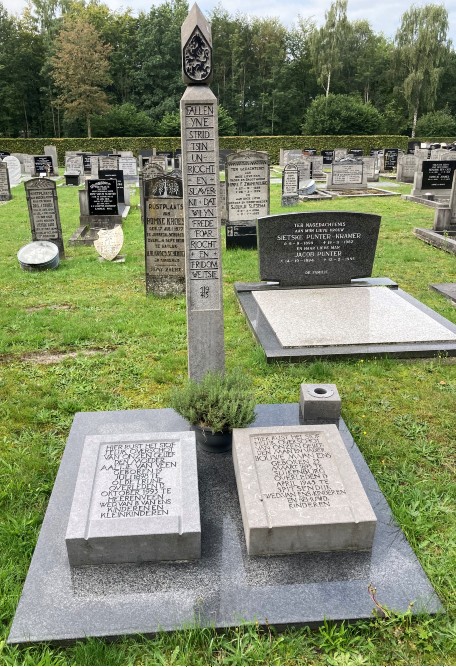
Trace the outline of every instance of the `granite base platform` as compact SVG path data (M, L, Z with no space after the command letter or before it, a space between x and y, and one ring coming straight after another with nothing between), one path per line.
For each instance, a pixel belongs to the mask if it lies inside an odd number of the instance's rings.
M281 288L277 284L259 283L235 283L236 295L256 338L262 347L269 362L280 360L296 362L314 358L344 358L373 356L404 357L432 357L441 355L456 356L456 325L441 316L399 288L391 280L381 279L353 279L350 285L316 286L293 288Z
M415 228L413 232L415 236L428 244L450 253L456 255L456 230L444 231L437 231L432 229Z
M202 539L202 558L197 561L93 566L70 569L65 546L65 534L85 435L92 435L189 430L188 424L171 409L86 413L76 414L8 640L11 645L47 641L61 644L91 636L111 638L134 634L150 635L160 630L168 631L191 625L229 628L251 620L277 627L320 624L324 619L343 620L372 618L373 604L368 592L370 583L376 588L378 600L392 609L405 612L413 601L413 612L439 613L443 607L401 530L395 523L387 503L342 419L338 427L377 518L377 525L372 553L334 553L247 557L231 452L218 455L198 450L198 462ZM299 404L257 405L255 426L299 425Z
M456 283L443 283L441 284L431 284L430 287L437 292L448 299L452 302L452 304L456 306Z

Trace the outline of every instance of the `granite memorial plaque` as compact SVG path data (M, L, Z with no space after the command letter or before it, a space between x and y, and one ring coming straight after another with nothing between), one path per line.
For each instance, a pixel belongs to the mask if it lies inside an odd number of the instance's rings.
M180 294L185 292L185 252L183 198L182 180L164 174L145 182L145 255L146 277L146 293L161 296ZM198 258L200 268L211 268L211 260L209 256L205 264Z
M51 156L47 155L33 155L34 167L34 174L37 175L44 174L47 176L53 176L54 174L53 161Z
M227 222L226 225L226 246L227 250L235 248L253 249L257 249L257 234L256 225L244 223L238 225Z
M132 180L137 179L138 174L136 158L127 156L123 156L119 158L119 169L123 171L124 177L125 179Z
M65 157L65 172L73 172L78 171L82 176L84 173L84 168L83 157L80 155L69 155Z
M360 158L363 157L364 154L363 149L357 148L353 148L355 149L349 149L348 151L348 155L352 155L352 156Z
M282 207L298 205L299 199L298 193L299 183L299 172L297 164L290 163L284 166L282 177L282 199L281 201Z
M119 204L125 204L125 199L124 178L123 171L119 169L103 169L99 168L98 175L99 179L106 180L115 180L117 184L117 195Z
M223 287L221 265L221 251L219 201L218 111L216 97L206 84L212 77L212 44L210 28L198 6L194 4L181 28L183 79L188 84L180 103L183 187L185 234L188 363L189 377L199 381L208 371L223 370L225 362L223 316Z
M436 161L426 160L422 162L422 171L423 175L422 182L422 190L451 189L453 181L453 176L456 169L456 159L449 161Z
M253 221L261 216L268 215L269 211L269 161L266 154L255 151L241 151L228 157L226 163L227 203L228 221L231 223Z
M333 162L331 173L327 177L326 189L363 189L367 188L367 176L364 172L363 164L361 160L357 161L354 157L353 162Z
M201 555L201 538L195 436L190 432L156 433L86 436L84 445L65 539L70 565L75 566L115 563L198 559Z
M6 163L0 160L0 201L8 201L12 198L10 184L9 180L8 167Z
M99 170L118 170L118 163L119 157L110 155L108 156L100 155L98 158L98 166Z
M88 200L89 215L99 216L110 215L118 215L118 207L117 184L116 180L90 179L86 182L87 186Z
M0 161L4 159L2 158L9 156L10 154L10 152L4 151L0 151Z
M123 230L121 225L116 225L111 229L102 229L98 230L98 237L94 241L94 246L100 257L108 261L111 261L118 257L119 253L123 246L124 238Z
M248 555L253 556L306 552L353 551L366 551L372 548L377 520L358 475L337 428L334 424L315 426L233 429L233 459Z
M50 179L44 178L34 179L25 182L25 188L33 241L49 241L58 246L60 258L64 259L64 251L63 238L60 220L57 193L56 183Z
M91 159L94 155L91 153L83 152L79 153L79 152L76 154L82 156L83 161L84 173L88 174L92 173L92 164Z
M352 278L367 277L371 275L381 218L376 215L341 211L339 212L324 212L292 213L268 216L258 220L258 235L260 280L277 281L283 286L342 284L349 283Z
M334 155L335 151L333 150L323 150L322 149L321 154L323 158L323 164L326 165L331 165L334 159Z
M384 148L383 163L383 170L386 172L396 171L399 152L399 148Z

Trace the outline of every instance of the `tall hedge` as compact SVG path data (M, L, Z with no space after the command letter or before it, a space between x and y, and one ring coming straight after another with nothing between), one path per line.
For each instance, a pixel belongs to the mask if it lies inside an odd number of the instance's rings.
M318 151L335 148L360 148L368 155L370 148L398 148L406 150L409 137L402 135L380 135L368 136L364 135L328 136L295 136L286 135L282 136L242 136L220 137L220 148L224 148L236 150L260 150L268 152L272 164L278 164L279 160L280 148L287 149L314 148ZM77 151L98 152L108 150L131 150L136 156L141 149L150 149L154 147L159 151L167 151L174 150L180 147L180 139L176 137L111 137L109 138L65 138L61 139L49 138L22 139L0 138L0 149L13 153L43 154L44 145L56 145L58 154L59 163L63 165L65 151ZM417 138L416 141L440 141L450 143L456 141L456 137L428 137L424 139Z

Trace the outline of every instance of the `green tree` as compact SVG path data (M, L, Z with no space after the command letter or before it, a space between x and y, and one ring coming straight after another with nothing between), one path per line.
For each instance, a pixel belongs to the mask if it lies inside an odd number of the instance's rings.
M430 4L420 7L413 6L402 15L401 25L396 34L398 71L402 81L402 90L412 117L412 137L415 136L418 115L420 111L432 110L435 102L439 80L442 68L449 51L449 43L447 39L448 23L448 12L443 5Z
M327 96L321 95L315 98L307 110L302 128L302 134L309 134L324 135L377 134L382 130L382 121L381 114L370 104L365 104L358 98L347 95L330 94Z
M445 109L427 113L419 118L416 125L416 135L422 137L445 137L456 136L456 118L447 107Z
M83 19L77 19L61 29L55 43L56 53L51 59L53 80L60 91L59 101L69 119L85 118L87 127L87 136L91 138L91 117L95 114L101 114L109 109L108 99L104 89L111 82L108 57L112 47L103 43L99 35L92 25Z
M312 62L319 84L324 88L326 97L329 95L332 75L342 68L343 62L342 54L344 53L347 40L350 33L350 24L346 16L348 0L334 0L329 9L325 14L325 23L321 28L314 31L311 38L310 45Z
M143 111L139 111L132 103L127 103L114 106L108 111L105 114L94 116L92 120L92 133L94 137L114 137L137 136L152 136L154 132L154 128L153 123L149 116Z

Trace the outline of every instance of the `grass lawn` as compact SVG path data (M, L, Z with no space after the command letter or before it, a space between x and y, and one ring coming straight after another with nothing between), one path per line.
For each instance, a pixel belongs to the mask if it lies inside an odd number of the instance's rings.
M23 185L13 189L13 200L0 206L0 459L0 664L50 665L201 664L398 664L456 664L456 566L455 494L456 359L439 358L426 360L376 359L267 364L234 297L233 281L258 281L257 252L240 250L223 253L226 360L228 368L241 367L253 384L257 403L298 402L301 382L335 382L342 397L342 414L408 539L448 612L436 617L389 613L387 617L340 626L328 623L317 630L294 629L278 634L272 627L265 632L252 625L217 633L208 629L190 629L149 639L128 638L112 643L91 639L61 650L43 645L19 650L5 645L73 417L75 412L166 407L170 389L187 378L185 297L159 299L145 296L144 243L136 193L130 214L124 225L126 263L99 262L93 247L69 247L67 242L80 220L77 189L57 188L67 257L56 272L30 273L22 271L15 256L20 247L32 240ZM456 282L456 257L418 241L411 232L415 226L431 227L434 213L430 208L389 197L336 200L303 204L290 210L349 210L381 214L382 222L373 275L386 277L454 323L456 311L450 302L429 289L429 283ZM280 184L271 185L271 213L280 213ZM411 186L403 185L393 191L408 192Z

